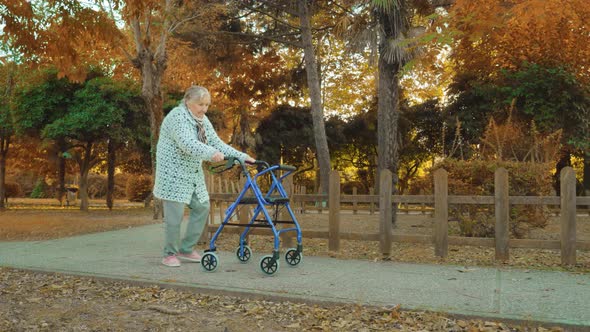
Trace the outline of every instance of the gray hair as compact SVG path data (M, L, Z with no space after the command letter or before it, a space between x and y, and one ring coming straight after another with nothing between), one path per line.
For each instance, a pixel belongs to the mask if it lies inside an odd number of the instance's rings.
M209 91L205 88L201 86L190 86L186 91L184 97L184 102L195 101L199 101L206 97L210 97L210 95Z

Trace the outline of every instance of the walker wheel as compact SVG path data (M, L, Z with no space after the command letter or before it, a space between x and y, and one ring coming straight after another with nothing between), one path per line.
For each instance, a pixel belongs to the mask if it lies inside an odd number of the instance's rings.
M303 260L303 254L300 252L295 248L289 248L286 253L285 256L285 260L289 266L295 267L296 266Z
M241 247L240 249L239 245L236 251L236 255L240 262L243 263L247 263L251 257L252 252L250 247L246 245L244 245L243 248L243 255L241 255L240 251Z
M213 272L217 269L219 261L218 256L213 252L207 252L202 256L201 261L201 265L204 271L209 272Z
M273 255L268 255L261 258L260 263L260 267L262 271L262 272L268 275L272 275L278 271L279 269L279 261L274 258Z

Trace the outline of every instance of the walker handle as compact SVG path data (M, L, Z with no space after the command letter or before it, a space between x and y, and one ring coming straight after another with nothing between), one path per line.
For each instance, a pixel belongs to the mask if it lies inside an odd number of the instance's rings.
M289 165L277 165L279 166L278 168L279 170L283 170L292 172L297 170L297 167Z

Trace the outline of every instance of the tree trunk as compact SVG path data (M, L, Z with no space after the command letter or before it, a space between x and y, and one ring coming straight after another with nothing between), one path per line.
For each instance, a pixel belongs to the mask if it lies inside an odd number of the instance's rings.
M320 171L320 186L323 192L327 194L329 186L330 157L326 134L321 92L320 82L316 58L312 41L311 20L307 0L298 0L298 8L301 28L301 32L304 52L305 66L310 94L313 125L317 157Z
M155 183L156 165L156 149L159 136L160 127L163 120L163 100L160 88L161 77L155 74L149 75L144 73L144 83L142 96L146 104L150 117L151 139L152 182ZM162 217L162 205L160 200L154 198L154 204L153 219L158 219ZM146 200L146 206L149 206L149 200ZM149 63L147 67L152 67Z
M57 150L59 154L58 157L58 189L57 198L61 206L63 206L63 200L66 193L65 185L66 167L66 160L63 155L68 149L68 145L64 137L57 139L56 143Z
M239 117L238 125L234 128L232 138L232 143L236 145L241 151L246 151L254 146L254 138L252 135L250 125L250 118L248 114L247 108L244 107L240 112Z
M115 163L116 159L115 146L113 139L109 139L107 147L107 187L106 200L106 204L109 210L112 210L113 206L114 183Z
M0 136L0 210L4 210L6 207L7 198L6 194L6 161L8 152L10 145L10 139L13 133L12 129L10 124L3 124ZM12 66L9 68L13 69L9 71L6 84L6 90L2 97L5 101L10 102L13 91L13 88L15 84L14 77L15 76L14 67Z
M561 151L561 155L559 160L556 165L556 172L554 175L554 187L555 191L558 196L560 195L560 185L561 187L560 180L560 175L561 171L564 167L571 166L571 153L565 148Z
M398 7L394 10L386 11L381 11L376 14L385 34L380 37L378 68L379 73L378 92L378 164L379 174L384 169L390 170L392 174L392 193L397 195L399 152L399 147L401 139L398 128L400 114L399 103L399 79L398 75L403 64L398 62L388 62L384 55L389 40L394 39L404 32L402 29L407 29L403 8ZM395 225L396 220L395 205L392 215L392 223ZM402 6L401 3L396 6Z
M384 59L380 56L379 61L379 79L378 102L378 168L380 173L384 169L390 170L392 174L392 193L397 195L399 150L399 134L398 129L399 113L399 81L397 76L398 72L398 66L386 63ZM396 213L392 213L392 223L395 224L396 220Z
M66 192L65 185L65 184L66 163L65 158L64 158L60 156L59 158L58 173L58 194L57 192L58 197L57 198L60 203L60 206L63 206L63 200Z
M146 30L144 36L140 24L140 17L138 16L131 20L131 28L132 26L137 51L136 58L132 61L135 67L140 70L142 82L142 90L141 95L150 118L150 129L151 133L150 137L152 169L152 179L155 180L156 158L156 151L160 128L163 118L163 98L161 88L161 83L167 64L166 42L168 36L171 16L167 16L162 25L162 32L154 50L150 45L152 37L150 34L149 26L151 23L151 17L146 17ZM154 199L154 210L153 219L159 219L162 215L162 206L159 200ZM164 12L168 15L172 5L172 1L167 0ZM149 204L148 200L145 205Z
M79 190L80 208L81 211L88 211L89 207L88 184L88 175L91 165L91 161L92 143L87 143L84 149L84 155L80 160L79 158L80 176Z
M583 187L585 196L590 196L590 151L584 154L583 163Z
M0 139L0 210L4 210L6 207L5 203L7 199L6 192L5 180L6 176L6 163L7 155L10 143L10 138L2 136Z

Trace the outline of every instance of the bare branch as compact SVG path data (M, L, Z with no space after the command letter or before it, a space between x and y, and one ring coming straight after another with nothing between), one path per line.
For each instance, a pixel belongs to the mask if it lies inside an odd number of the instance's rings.
M172 6L172 0L166 0L164 12L165 18L163 24L163 28L160 37L160 41L155 52L154 56L156 60L159 64L159 66L163 66L165 62L166 54L166 41L169 33L168 29L171 24L170 19L170 13Z
M434 7L448 7L452 6L455 2L457 0L429 0L430 4Z
M353 12L347 8L341 5L336 2L333 2L333 3L336 7L341 9L344 12L351 15L355 15L354 12Z
M300 29L300 27L294 26L278 17L277 16L265 11L259 9L263 6L262 5L256 8L252 7L246 7L249 9L253 11L269 17L279 23L285 26L289 27L293 29Z
M267 36L263 35L254 35L245 33L224 31L198 31L193 33L176 34L175 36L185 40L191 41L195 41L196 39L194 35L202 34L217 35L225 35L239 37L244 37L252 39L265 40L273 41L279 43L299 48L303 47L300 42L293 41L281 38L278 36L295 36L300 33L283 34L279 35L271 35ZM249 44L254 42L238 42L236 43L243 44Z
M141 41L141 37L142 35L138 17L134 16L131 20L131 25L133 29L133 33L136 45L136 50L138 55L140 54L143 48L142 42Z
M173 23L171 23L169 29L168 27L168 32L171 33L173 33L177 28L186 23L197 18L201 17L202 15L199 13L181 20L179 20Z
M150 30L151 26L151 14L149 9L147 8L146 7L145 14L145 24L144 22L145 30L145 39L149 42L151 38Z
M134 59L134 58L125 48L120 45L119 46L120 50L121 49L128 60L133 63Z
M299 15L298 11L290 7L285 5L284 3L278 2L269 1L265 1L265 4L270 7L284 12L295 17L298 17Z

